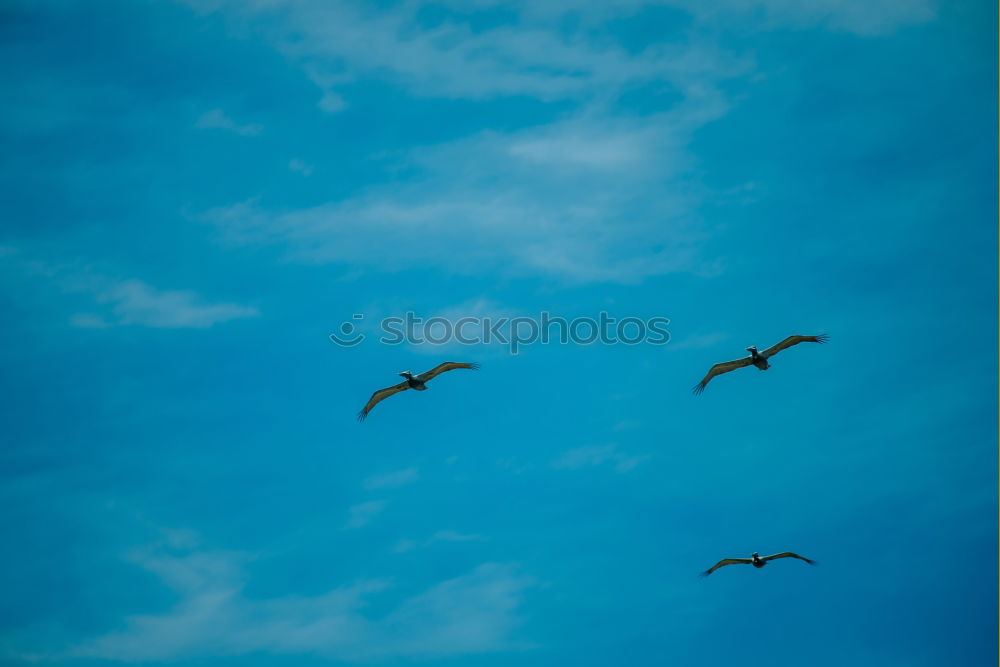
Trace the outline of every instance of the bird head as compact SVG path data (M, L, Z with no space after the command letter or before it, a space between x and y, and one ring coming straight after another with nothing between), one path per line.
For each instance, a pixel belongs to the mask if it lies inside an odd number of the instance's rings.
M753 552L751 555L751 557L755 559L760 557L758 552Z
M746 348L746 352L747 351L752 353L757 351L757 348L754 346L750 346Z
M406 370L399 373L397 374L400 376L408 379L412 377L412 373L410 371Z

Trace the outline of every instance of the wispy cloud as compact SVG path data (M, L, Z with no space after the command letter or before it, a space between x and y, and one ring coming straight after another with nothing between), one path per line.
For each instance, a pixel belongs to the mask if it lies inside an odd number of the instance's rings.
M686 149L692 131L720 115L726 106L718 95L708 90L694 101L657 116L618 122L612 130L598 121L571 120L506 135L487 132L465 139L412 151L407 159L420 175L410 183L378 185L355 197L300 210L268 210L257 199L208 211L204 216L219 227L224 241L231 244L278 244L287 247L291 259L309 263L344 263L379 271L432 266L442 271L468 274L493 269L516 275L546 275L572 282L635 282L649 276L682 271L702 272L708 264L698 253L707 232L694 212L700 200L685 182L692 160ZM553 155L545 156L547 146L559 146Z
M504 24L478 31L458 20L428 26L421 20L419 3L405 3L377 11L363 3L337 3L283 0L253 3L218 0L209 3L190 0L200 11L225 10L232 19L254 26L283 53L302 62L308 74L327 96L334 95L330 111L340 110L340 97L331 91L334 83L359 77L384 76L408 87L414 94L482 99L503 95L527 95L546 100L596 95L595 91L613 89L647 81L684 82L731 65L721 54L698 44L662 45L634 55L606 39L589 39L587 34L561 34L555 27L559 18L521 9L519 25ZM566 14L577 8L567 7Z
M638 429L643 423L637 420L627 419L618 422L612 427L612 431L618 432Z
M723 116L729 108L721 83L751 70L751 60L725 53L697 35L669 44L657 43L637 52L590 25L569 33L560 28L564 15L581 13L579 7L565 7L551 16L526 3L512 7L522 20L473 30L460 15L429 26L414 2L376 11L362 3L284 2L240 3L218 0L194 3L200 11L217 11L253 29L302 66L307 76L329 96L333 88L359 78L381 77L415 95L483 100L512 95L575 102L575 109L556 123L504 133L486 132L402 154L413 179L374 184L350 197L302 209L276 209L254 200L214 209L205 216L218 224L227 243L284 245L290 258L303 262L352 264L352 268L385 271L431 266L444 272L471 273L487 270L513 274L554 276L569 282L638 282L649 276L686 271L704 273L707 263L698 250L707 233L696 213L701 200L695 161L687 149L696 130ZM616 113L617 95L647 85L669 88L676 96L667 108L646 115L621 117ZM339 94L329 106L340 109Z
M644 8L660 6L674 7L689 12L697 22L708 25L730 27L746 32L787 28L798 29L817 27L869 37L887 34L904 27L932 20L936 15L936 3L932 0L817 0L810 2L798 2L794 0L622 0L612 3L590 3L579 0L552 0L543 3L526 0L477 0L480 8L495 6L520 9L522 20L551 23L569 14L576 16L583 25L599 25L612 19L635 15ZM443 0L445 4L459 8L465 6L460 0Z
M103 329L112 326L100 316L93 313L76 313L70 317L70 324L75 327L81 328Z
M232 303L207 303L196 293L189 291L159 290L139 280L125 280L113 284L101 290L96 296L98 302L111 304L114 316L113 324L132 325L161 328L207 328L219 323L258 316L260 312L255 308ZM91 322L89 315L74 316L74 323L78 326L85 326Z
M534 469L534 464L526 461L518 457L505 457L497 460L496 465L503 469L518 475L528 472Z
M650 157L650 151L642 132L596 136L585 136L562 130L559 134L532 138L528 137L513 141L509 147L510 154L521 159L550 166L577 167L600 170L616 170L629 166L638 166Z
M371 476L365 479L362 484L366 490L372 490L394 488L415 482L419 477L419 470L416 468L407 468L384 474Z
M228 552L191 552L180 556L153 549L132 554L131 561L155 575L181 597L177 603L164 613L125 617L122 629L86 641L52 658L89 659L140 662L247 655L260 652L316 656L334 660L365 661L405 657L441 657L525 648L510 637L521 622L516 612L533 581L509 565L486 563L466 574L434 584L422 592L396 602L385 613L365 614L365 607L373 596L390 594L391 582L383 579L364 579L315 596L292 596L267 599L245 596L247 555Z
M420 546L420 543L414 540L407 538L402 538L396 542L393 548L394 553L406 553Z
M430 23L417 2L376 8L361 2L190 0L200 12L218 11L261 36L292 59L322 91L321 108L338 112L346 103L340 94L352 80L380 78L412 95L484 100L513 95L572 102L572 110L556 123L502 134L489 132L410 152L406 159L414 180L373 185L351 197L302 209L274 209L257 202L238 203L209 212L230 243L281 244L292 258L303 262L352 264L352 268L385 271L432 266L441 271L459 273L487 271L558 277L568 282L638 282L648 277L676 272L718 273L718 262L700 255L702 242L712 234L697 214L706 194L689 148L694 132L725 115L731 105L723 91L727 81L754 73L753 58L721 50L705 31L696 29L631 51L608 25L611 19L634 17L648 5L668 5L690 13L696 24L733 26L741 31L783 27L820 27L875 35L934 17L931 0L817 0L739 0L591 3L561 1L501 3L511 18L473 26L468 16L499 3L443 3L464 10ZM675 97L669 107L641 116L622 116L618 98L625 92L652 85L669 89Z
M430 537L425 540L421 541L405 538L398 541L392 550L398 553L405 553L421 547L427 547L440 542L452 543L471 542L479 542L486 541L487 538L478 534L465 534L452 530L443 530L435 533Z
M259 124L253 123L241 125L237 123L232 119L221 109L214 109L201 115L196 121L194 126L198 129L219 129L232 132L245 136L256 136L263 130L263 126Z
M308 76L322 91L322 95L317 104L318 108L328 113L337 113L344 110L347 106L345 100L333 89L336 85L348 82L351 78L343 74L335 75L325 74L315 67L306 64L305 69Z
M701 22L736 26L749 24L758 29L790 28L797 29L819 27L871 37L892 33L900 28L933 20L937 14L933 0L812 0L808 2L793 0L715 0L709 3L696 0L677 0L671 3L689 10Z
M296 158L289 161L288 167L291 171L302 174L304 176L308 177L314 172L314 166L300 159Z
M728 339L728 335L721 332L712 332L710 333L698 333L689 335L677 341L671 340L667 346L668 350L687 350L700 349L712 347Z
M431 538L432 541L457 542L483 541L486 539L482 536L477 534L464 534L451 530L443 530L435 533Z
M206 328L228 321L257 317L261 314L256 307L227 302L210 302L196 292L188 290L162 290L137 279L114 279L75 265L55 263L32 258L16 249L12 249L5 258L6 266L26 277L44 279L67 293L82 293L91 295L96 306L105 305L99 312L77 312L70 317L70 325L80 328L100 329L115 326L137 326L157 328Z
M300 61L307 75L322 91L318 106L328 112L339 112L348 104L333 88L358 78L380 76L407 88L415 95L478 99L518 95L548 100L601 98L614 91L650 82L666 82L679 88L733 73L746 65L697 38L703 32L692 30L689 38L672 43L654 42L638 53L627 51L603 28L615 19L632 17L648 6L670 6L688 12L697 24L730 27L740 31L820 27L872 37L935 18L933 0L710 0L627 0L615 3L500 1L484 0L472 6L450 0L439 4L463 10L446 20L428 24L420 13L421 3L399 3L389 9L358 2L331 3L319 0L269 0L260 3L235 0L186 0L200 12L223 11L231 19L254 29L290 58ZM500 5L515 18L485 28L466 23L468 14Z
M345 525L345 529L353 529L362 527L370 523L373 518L384 510L388 503L388 500L376 500L361 503L351 506L348 510L349 517Z
M588 467L596 467L610 464L616 472L622 473L630 471L643 462L649 459L650 455L631 455L620 451L615 444L600 446L587 446L568 450L558 459L552 463L553 467L559 469L578 469Z

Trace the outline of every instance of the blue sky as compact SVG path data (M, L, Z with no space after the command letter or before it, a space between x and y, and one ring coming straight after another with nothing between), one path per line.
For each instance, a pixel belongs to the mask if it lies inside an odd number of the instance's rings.
M10 2L0 7L0 137L2 141L0 413L0 655L4 664L383 665L993 665L997 644L996 7L990 3L917 0L668 0L658 3L239 0ZM498 345L379 345L376 321L410 311L423 316L669 317L668 345L528 345L515 357ZM711 365L796 333L823 333L832 341L784 351L766 374L750 369L717 378L699 398L689 391ZM481 362L480 372L457 371L379 405L362 425L354 417L372 391L449 358ZM791 550L820 561L815 569L793 560L696 576L721 557ZM357 313L369 338L353 348L336 347L327 336Z

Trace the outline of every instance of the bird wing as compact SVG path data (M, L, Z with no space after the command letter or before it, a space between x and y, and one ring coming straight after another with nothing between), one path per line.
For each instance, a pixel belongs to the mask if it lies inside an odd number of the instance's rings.
M764 557L760 560L766 561L770 561L775 559L784 558L790 557L802 560L812 565L816 565L816 562L792 552L783 552L780 553Z
M700 394L704 389L712 378L718 375L751 365L752 360L750 356L736 360L724 362L713 365L701 382L692 389L695 394Z
M747 558L726 558L721 560L712 567L701 574L701 576L707 576L716 570L724 566L735 564L751 564L753 559Z
M371 397L363 409L358 413L358 421L364 421L367 415L377 403L394 394L407 390L409 387L407 380L395 385L381 389L373 393Z
M803 342L826 343L830 337L826 334L822 334L817 336L795 335L790 336L760 353L763 357L768 358L787 348Z
M470 369L475 370L479 368L479 363L443 362L434 368L415 377L425 383L440 374L455 369Z

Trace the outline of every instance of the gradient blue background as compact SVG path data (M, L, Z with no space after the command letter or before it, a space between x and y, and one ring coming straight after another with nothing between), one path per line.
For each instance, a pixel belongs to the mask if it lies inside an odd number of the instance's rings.
M5 664L311 665L341 663L476 665L992 665L997 648L996 227L996 6L990 2L715 0L632 1L601 9L562 2L10 1L0 4L0 281L0 545L0 659ZM668 316L672 341L665 346L530 346L514 357L499 346L334 346L327 336L358 312L370 336L378 319L411 310L420 315ZM699 398L689 392L710 365L795 333L822 333L832 342L783 352L766 375L750 369L716 379ZM379 405L363 426L354 417L372 391L449 358L482 362L479 373L458 371ZM821 561L817 569L793 560L696 576L721 557L791 549Z

